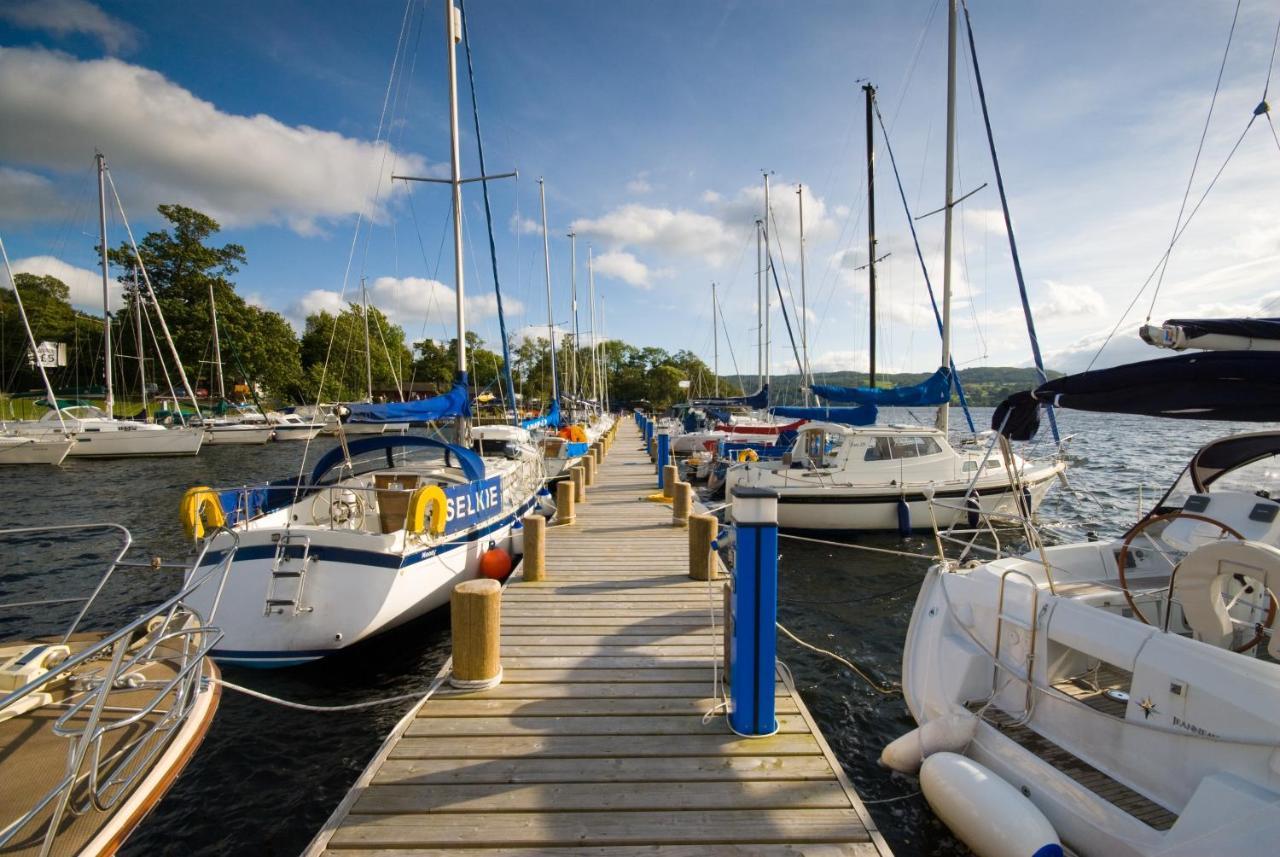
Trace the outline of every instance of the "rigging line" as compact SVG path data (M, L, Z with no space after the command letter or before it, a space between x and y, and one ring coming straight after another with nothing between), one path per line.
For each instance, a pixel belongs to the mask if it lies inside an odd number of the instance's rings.
M498 265L489 192L487 179L481 180L493 277L499 328L502 344L506 390L512 414L513 424L519 420L515 410L515 395L514 384L511 374L511 358L498 270ZM478 163L481 176L487 175L485 165L471 48L470 49L468 17L464 0L459 0L462 23L462 32L465 57L467 62L468 80L471 98L478 155Z
M766 273L772 273L772 278L779 298L780 306L800 376L803 380L805 373L796 341L776 270L772 260L772 248L767 252L766 265Z
M915 225L900 174L898 170L886 126L877 104L872 101L877 121L881 129L881 134L900 196L918 260L920 264L939 334L943 332L943 324ZM962 409L971 432L976 432L976 426L972 417L953 354L950 358L950 368Z
M719 314L719 321L724 332L732 364L734 368L735 377L738 381L740 389L742 385L741 381L742 377L736 359L732 344L732 340L725 320L723 310Z
M1268 95L1277 49L1277 45L1280 45L1280 21L1277 25L1276 33L1273 39L1273 45L1268 66L1268 70L1263 95L1264 103Z
M1277 135L1276 129L1268 112L1267 117L1268 125L1271 131L1273 138L1275 141L1278 149L1280 149L1280 136Z
M1226 44L1221 61L1211 99L1191 170L1180 206L1169 245L1169 251L1164 256L1148 310L1146 319L1149 323L1160 291L1174 244L1177 240L1182 219L1196 174L1219 93L1225 68L1235 31L1242 0L1237 0ZM1268 85L1270 76L1270 67L1268 73Z
M1009 243L1009 247L1037 373L1041 384L1046 383L1047 378L1021 263L998 157L983 83L977 56L975 39L967 3L962 0L971 60L994 171ZM1060 442L1061 438L1053 406L1048 404L1046 410L1055 442Z
M375 145L382 140L395 75L395 71L414 0L406 0L396 49L384 96L375 137ZM343 300L350 278L362 226L372 216L370 203L366 203L359 211L354 229L342 280L339 302ZM335 322L326 347L325 358L316 390L315 413L318 414L328 373L330 359L338 326ZM299 468L292 502L296 503L300 498L306 475L306 468L310 447L314 439L308 432L299 461ZM379 177L378 188L382 184Z
M1174 237L1174 241L1165 251L1145 280L1092 358L1085 371L1090 371L1094 364L1116 333L1154 278L1176 243L1184 235L1198 211L1236 153L1259 114L1254 113L1232 147L1218 171L1210 182Z

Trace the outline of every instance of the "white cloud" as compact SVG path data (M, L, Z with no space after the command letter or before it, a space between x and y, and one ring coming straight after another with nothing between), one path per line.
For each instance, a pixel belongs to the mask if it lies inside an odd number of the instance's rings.
M1048 281L1045 287L1046 294L1036 301L1034 308L1035 316L1052 322L1055 317L1087 315L1097 317L1105 317L1107 313L1107 303L1098 291L1089 286L1071 285Z
M38 220L57 219L62 208L53 181L39 174L0 165L0 220L12 222L26 222Z
M78 267L52 256L42 255L15 260L12 264L14 273L28 273L38 276L53 276L68 286L70 302L75 308L100 315L102 306L102 284L100 271ZM122 306L122 288L113 273L108 282L112 312Z
M594 257L593 262L595 272L602 276L614 278L643 289L651 289L651 273L649 268L630 253L618 251L610 251Z
M540 236L542 232L541 224L531 218L522 217L514 213L510 220L510 228L513 233L522 235L527 234L535 234Z
M229 226L281 222L301 234L314 234L323 225L372 208L380 171L426 172L429 166L419 156L393 152L384 165L381 145L306 126L289 126L267 115L242 116L226 113L154 71L114 59L81 61L63 54L38 49L0 48L0 112L6 132L0 136L0 160L69 177L81 183L89 166L92 146L106 152L127 208L139 216L160 202L179 202L200 209ZM401 191L394 187L384 190L383 199ZM14 186L15 177L0 183Z
M401 278L386 276L373 279L368 283L369 303L380 311L394 324L401 326L410 340L418 339L424 331L433 336L440 334L452 339L455 317L455 293L453 288L436 280L416 277ZM339 313L349 305L361 301L358 289L350 290L344 299L336 290L310 290L290 306L284 314L296 328L303 329L307 315L317 312ZM488 291L467 296L466 311L470 329L475 329L472 323L497 316L496 296ZM522 303L509 297L504 302L504 309L510 318L524 311Z
M84 34L98 39L108 53L115 54L131 51L137 46L138 34L134 27L108 14L96 5L85 0L11 0L8 4L0 7L0 19L22 28L49 32L60 37L72 34Z
M705 190L700 198L702 202L709 205L713 205L719 203L721 200L721 195L713 190Z
M714 216L681 209L676 210L628 203L595 219L584 218L573 221L572 229L581 236L588 237L614 250L632 247L654 251L669 256L701 259L714 266L719 266L738 243L722 220Z
M633 194L646 194L652 191L652 186L645 176L641 174L626 184L626 189Z

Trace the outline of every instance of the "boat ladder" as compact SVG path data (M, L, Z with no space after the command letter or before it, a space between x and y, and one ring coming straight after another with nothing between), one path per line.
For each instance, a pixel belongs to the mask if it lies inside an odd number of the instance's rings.
M992 696L993 700L1001 689L1000 676L1002 671L1007 672L1014 679L1023 683L1026 689L1023 714L1017 719L1020 725L1031 718L1034 699L1034 666L1037 638L1038 601L1039 589L1035 581L1027 573L1017 569L1008 569L1001 575L996 616L996 628L993 661ZM1025 579L1030 588L1030 604L1029 619L1005 613L1005 600L1007 580L1012 575L1017 575ZM1005 622L1029 634L1026 657L1023 664L1008 664L1001 657Z
M310 536L296 536L286 532L277 541L264 608L264 615L283 614L287 611L294 615L313 612L314 606L301 606L306 574L313 557L310 552ZM300 542L302 549L301 556L289 556L289 548Z

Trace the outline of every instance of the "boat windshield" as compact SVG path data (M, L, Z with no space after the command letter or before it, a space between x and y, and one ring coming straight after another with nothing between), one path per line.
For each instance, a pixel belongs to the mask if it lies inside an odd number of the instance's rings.
M1280 498L1280 432L1261 432L1233 436L1216 441L1199 450L1157 506L1155 512L1180 509L1192 494L1226 490L1231 491L1245 491L1269 497Z

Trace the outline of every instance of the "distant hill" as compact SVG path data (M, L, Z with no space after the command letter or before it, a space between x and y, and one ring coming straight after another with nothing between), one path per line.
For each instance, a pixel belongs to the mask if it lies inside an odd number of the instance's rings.
M1010 394L1037 386L1036 370L1025 367L974 367L959 370L959 377L969 403L976 406L995 406ZM802 400L802 387L799 374L781 376L776 375L771 378L771 398L775 404L799 404ZM867 386L868 376L866 372L843 371L837 372L815 373L814 383L847 386ZM895 387L916 384L928 378L932 372L878 374L877 387ZM723 376L749 392L756 389L758 378L754 375L740 376ZM1051 370L1046 373L1051 378L1061 377L1063 373ZM953 401L958 404L958 396Z

